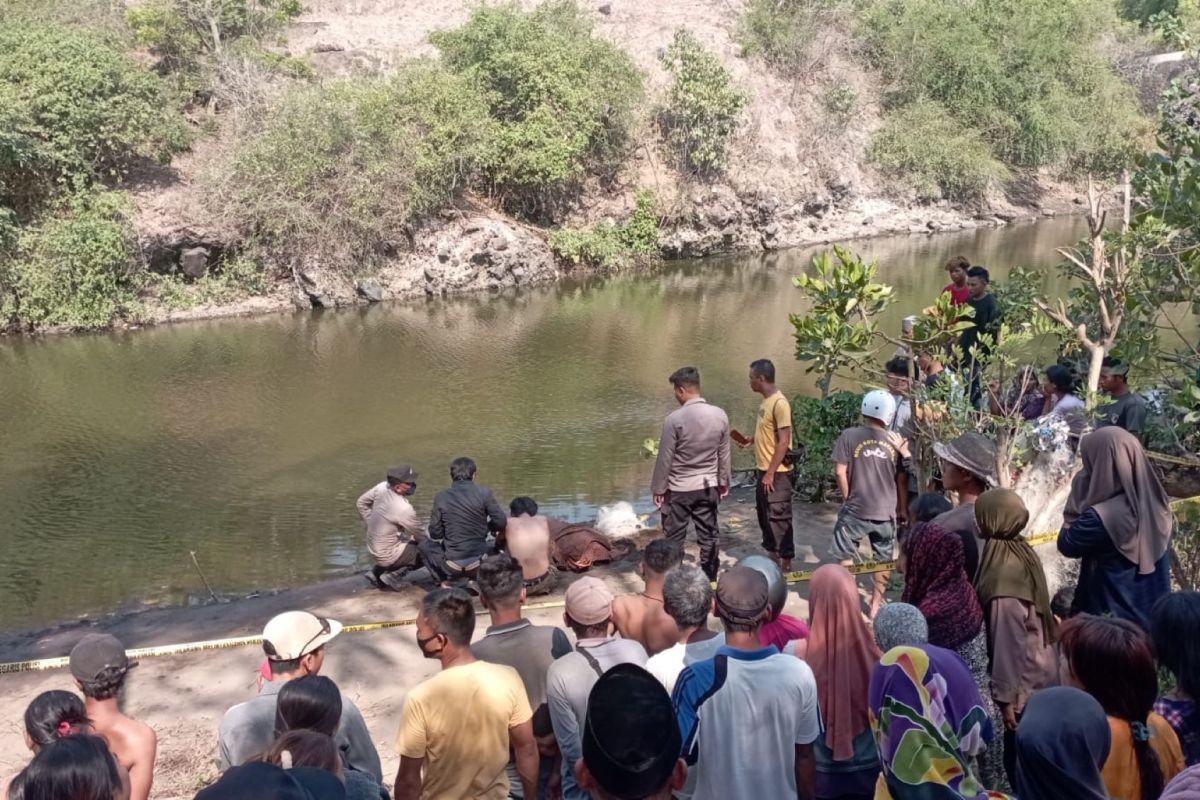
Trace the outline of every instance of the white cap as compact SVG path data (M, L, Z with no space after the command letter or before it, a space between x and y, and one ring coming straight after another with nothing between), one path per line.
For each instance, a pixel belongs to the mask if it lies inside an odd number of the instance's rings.
M886 426L890 426L894 419L897 407L895 398L887 390L871 390L864 395L861 408L862 416L879 420Z
M338 621L324 618L307 611L290 611L277 615L268 622L263 632L264 648L270 661L292 661L310 653L327 644L341 632L343 625Z

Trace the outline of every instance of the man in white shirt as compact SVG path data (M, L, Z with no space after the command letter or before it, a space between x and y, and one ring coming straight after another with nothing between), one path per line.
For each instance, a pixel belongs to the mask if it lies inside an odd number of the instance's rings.
M388 469L386 480L373 487L358 498L356 506L368 533L368 549L375 563L372 572L373 583L380 588L394 588L394 581L419 565L416 539L424 535L424 530L411 504L406 498L416 492L417 473L407 464Z
M822 732L815 680L810 667L801 659L781 654L774 646L760 647L757 630L770 611L767 581L761 572L740 564L723 573L718 582L715 607L726 629L726 643L713 658L686 666L677 680L673 696L694 800L723 800L745 798L814 800L816 788L815 741Z
M713 595L711 584L702 570L693 565L679 565L668 572L663 587L663 606L667 615L673 619L678 628L678 639L675 645L651 657L646 664L646 669L663 684L668 693L673 692L678 676L685 666L714 657L725 641L725 635L708 629L708 615L712 607Z

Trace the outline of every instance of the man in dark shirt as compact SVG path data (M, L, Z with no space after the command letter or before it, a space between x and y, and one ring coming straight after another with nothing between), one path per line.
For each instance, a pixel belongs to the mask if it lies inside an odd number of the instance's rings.
M473 575L486 548L489 532L498 532L504 529L507 519L491 490L474 484L473 479L477 470L475 462L471 458L459 457L452 462L450 468L451 486L437 493L434 499L429 529L429 538L419 544L421 554L434 577L444 581Z
M1143 438L1147 411L1146 403L1143 398L1130 390L1127 383L1128 365L1113 357L1106 357L1103 362L1099 383L1100 389L1113 398L1113 402L1100 406L1097 410L1096 427L1115 426L1123 428L1141 440Z
M546 680L548 667L556 659L572 651L570 640L562 629L552 626L534 625L522 615L521 608L526 598L521 564L505 552L485 558L479 569L477 583L483 605L489 612L491 623L482 639L471 647L476 659L513 667L523 681L533 714L533 729L541 758L539 786L543 792L548 782L560 792L559 752L551 724L546 698ZM508 768L510 779L509 798L522 798L522 792L515 761L511 759Z
M982 334L994 338L999 327L1001 314L996 297L989 292L990 278L988 270L981 266L973 266L968 271L968 296L967 305L974 309L973 326L961 332L960 345L962 356L962 364L970 376L970 397L972 404L977 406L982 395L979 366L976 361L985 361L990 351L990 345L980 340Z

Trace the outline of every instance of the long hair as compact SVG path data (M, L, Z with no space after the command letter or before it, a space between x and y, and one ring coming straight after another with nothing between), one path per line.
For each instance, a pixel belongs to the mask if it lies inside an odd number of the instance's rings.
M1200 647L1196 646L1200 638L1200 592L1191 591L1171 593L1160 598L1152 610L1150 627L1156 653L1161 664L1176 677L1179 690L1191 699L1200 699Z
M306 675L287 682L278 693L275 732L277 736L289 731L302 729L315 731L328 736L334 736L340 722L343 704L341 694L335 683L327 677L318 675Z
M1121 619L1082 614L1065 622L1060 632L1061 642L1075 680L1086 691L1098 700L1108 716L1122 720L1130 725L1134 750L1139 772L1142 799L1149 800L1160 797L1165 781L1157 756L1150 745L1148 721L1157 693L1157 675L1153 649L1148 635L1134 623Z
M24 715L25 729L30 739L37 748L44 747L65 736L90 733L91 725L84 702L79 696L71 692L59 690L51 690L39 694L28 706Z
M73 800L113 800L123 788L116 762L103 738L91 735L72 735L54 741L40 749L23 773L21 778L24 796L28 800L44 798L69 798Z
M280 736L264 754L255 759L288 769L295 767L307 767L320 769L339 777L344 773L339 748L330 736L311 730L292 730Z

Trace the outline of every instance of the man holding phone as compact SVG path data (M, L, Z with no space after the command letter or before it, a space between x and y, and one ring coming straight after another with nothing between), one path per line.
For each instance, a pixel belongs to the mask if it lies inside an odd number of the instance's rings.
M750 365L749 381L751 390L762 396L754 436L748 437L733 429L731 439L743 450L754 446L756 459L756 508L764 549L785 573L790 571L794 552L794 537L792 503L793 486L790 467L783 463L791 444L792 420L790 402L775 385L775 366L769 359L758 359Z

